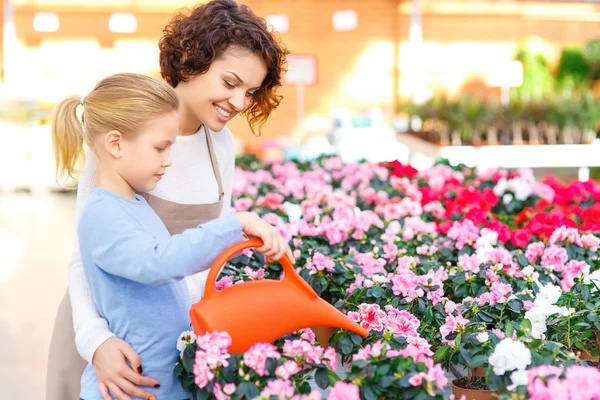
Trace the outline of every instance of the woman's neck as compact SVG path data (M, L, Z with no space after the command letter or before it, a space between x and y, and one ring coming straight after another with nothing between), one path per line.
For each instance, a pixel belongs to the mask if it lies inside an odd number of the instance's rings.
M185 102L181 100L179 111L180 121L179 136L189 136L195 134L198 130L202 124L202 123L194 114L190 107L187 106ZM178 94L180 99L184 99L185 95L183 94L181 89L182 85L180 85L175 89Z

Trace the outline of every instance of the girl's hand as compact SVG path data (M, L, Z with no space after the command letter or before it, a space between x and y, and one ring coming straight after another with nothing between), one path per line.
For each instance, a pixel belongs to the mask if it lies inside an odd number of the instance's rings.
M291 262L295 263L289 244L283 238L278 229L269 224L263 220L258 215L248 212L238 212L236 214L242 227L243 232L249 236L259 238L264 242L262 247L255 249L260 253L266 256L268 260L276 261L287 255Z
M140 359L138 355L132 347L126 342L118 338L113 336L100 345L94 354L92 363L103 400L113 400L108 391L118 400L132 400L128 395L144 399L155 399L155 395L137 386L143 386L160 387L159 381L142 375L142 369ZM125 361L129 361L130 365Z

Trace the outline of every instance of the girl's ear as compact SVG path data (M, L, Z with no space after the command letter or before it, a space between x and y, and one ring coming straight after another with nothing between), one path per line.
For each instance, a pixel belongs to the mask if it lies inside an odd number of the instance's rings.
M107 152L112 156L117 159L121 157L122 153L122 144L124 137L119 131L113 130L106 133L104 137L103 144Z

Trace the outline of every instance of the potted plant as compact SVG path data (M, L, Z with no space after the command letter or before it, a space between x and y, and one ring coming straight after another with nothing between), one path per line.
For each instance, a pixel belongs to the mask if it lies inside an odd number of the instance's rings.
M597 98L600 98L600 38L589 41L585 46L584 53L587 62L590 67L590 77L592 89Z

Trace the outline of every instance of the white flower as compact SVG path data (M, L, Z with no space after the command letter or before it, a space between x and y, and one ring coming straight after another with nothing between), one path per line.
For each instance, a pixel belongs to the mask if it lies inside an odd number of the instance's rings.
M183 353L185 350L188 344L194 343L197 339L197 337L193 331L185 331L183 332L182 332L178 339L177 344L177 350L179 350L181 357L183 357Z
M511 378L512 384L507 386L507 390L513 391L519 386L526 386L528 383L528 371L524 370L519 370L517 371L516 371L511 374Z
M539 305L546 304L551 305L556 303L559 299L562 293L562 289L558 286L550 284L546 284L545 286L541 287L534 301L534 304Z
M584 278L584 283L587 285L593 283L597 286L600 287L600 270L595 271ZM594 292L597 290L594 286L591 291Z
M283 207L288 217L291 222L300 220L302 216L302 209L300 205L288 202L284 202Z
M489 362L493 367L494 373L497 375L504 375L506 372L516 370L523 370L531 363L532 359L531 352L523 343L516 341L511 338L505 338L498 344L489 358Z
M372 277L372 281L375 283L379 284L386 283L390 281L386 276L380 275L373 275Z
M484 343L488 341L489 340L489 336L488 332L479 332L481 333L477 334L477 339L480 343Z
M504 203L506 205L510 203L513 197L512 198L512 194L508 193L507 193L503 195L502 199L503 205Z
M547 319L547 315L545 311L542 307L534 307L529 310L525 313L525 318L530 321L532 326L532 330L531 335L535 338L540 339L547 329L546 321Z
M507 190L508 186L506 178L501 178L497 183L493 190L494 192L498 197L502 195Z

